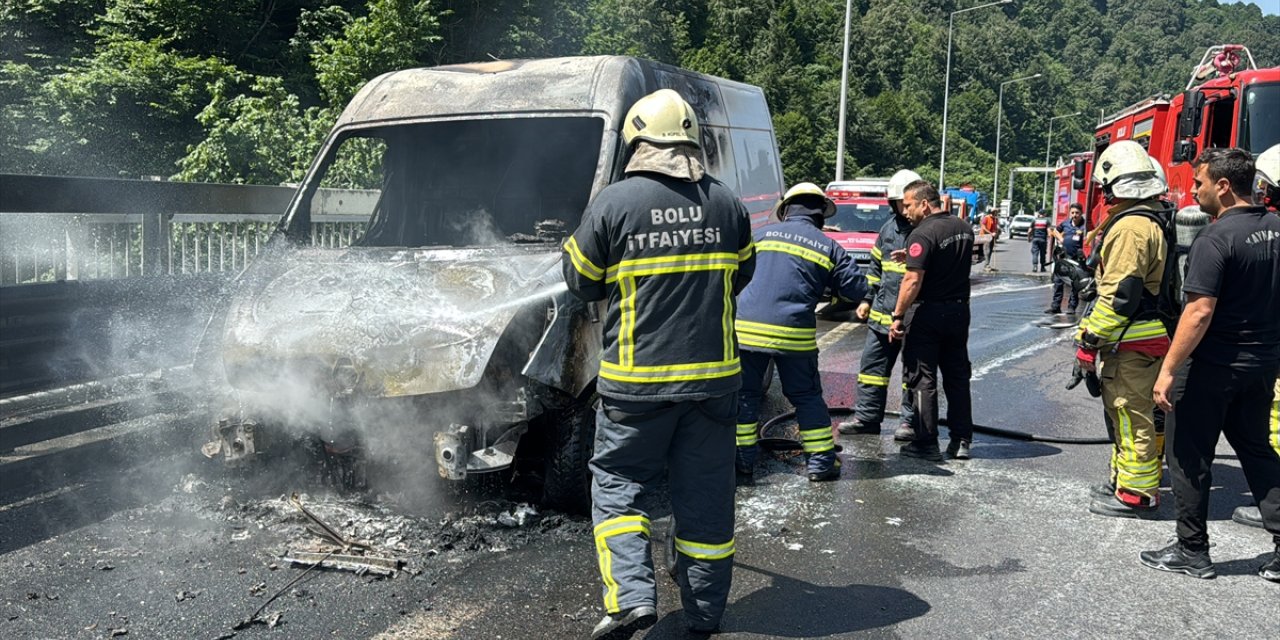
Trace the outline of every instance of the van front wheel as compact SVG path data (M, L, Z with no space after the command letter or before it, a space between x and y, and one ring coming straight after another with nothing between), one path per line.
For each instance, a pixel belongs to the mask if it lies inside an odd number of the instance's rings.
M588 513L591 505L590 491L591 477L588 463L593 453L595 430L595 413L591 404L575 403L560 410L550 412L547 417L550 445L545 459L544 480L542 494L542 505L570 513Z

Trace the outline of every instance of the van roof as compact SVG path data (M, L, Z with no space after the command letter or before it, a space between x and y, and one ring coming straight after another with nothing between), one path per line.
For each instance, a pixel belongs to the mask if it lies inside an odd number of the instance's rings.
M761 90L754 86L692 72L656 62L625 56L597 56L493 61L401 70L383 74L363 86L337 120L338 126L405 120L466 116L474 117L551 112L601 112L620 122L627 108L642 96L659 87L672 85L693 105L704 125L755 128L770 128ZM763 117L738 109L726 109L722 106L744 92L757 97ZM722 98L703 102L697 92L706 91L706 81L720 86ZM706 109L705 104L717 105Z

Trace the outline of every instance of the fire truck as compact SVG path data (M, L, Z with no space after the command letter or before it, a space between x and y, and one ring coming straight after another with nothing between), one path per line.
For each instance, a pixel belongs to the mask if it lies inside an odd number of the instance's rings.
M860 268L867 269L871 260L871 252L881 228L893 215L887 200L888 178L859 178L855 180L829 183L824 191L837 207L837 214L825 222L824 233L835 241L851 255Z
M1098 226L1105 215L1106 205L1099 189L1090 179L1093 159L1112 143L1122 140L1136 140L1163 166L1169 186L1169 198L1178 208L1194 206L1192 162L1202 150L1212 147L1241 147L1255 155L1280 142L1280 67L1259 68L1249 50L1241 44L1210 46L1192 73L1184 91L1175 95L1161 94L1148 98L1103 119L1096 127L1093 152L1073 154L1068 164L1058 168L1054 211L1062 218L1071 202L1080 202L1085 208L1088 228Z

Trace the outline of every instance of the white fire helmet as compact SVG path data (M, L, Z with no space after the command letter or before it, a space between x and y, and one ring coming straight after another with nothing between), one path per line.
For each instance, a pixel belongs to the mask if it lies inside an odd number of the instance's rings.
M1107 196L1114 199L1132 199L1139 200L1157 197L1167 191L1167 185L1161 176L1162 172L1139 143L1131 140L1123 140L1108 146L1096 159L1092 179L1100 185Z
M1147 155L1150 161L1158 179L1165 185L1165 189L1162 194L1168 192L1168 183L1164 169L1158 160L1153 156Z
M892 200L903 200L906 186L911 183L922 179L916 172L906 169L902 169L897 172L890 178L887 189L887 199Z
M1255 161L1256 175L1254 194L1255 202L1269 208L1280 210L1280 143L1269 148L1259 155Z
M824 218L831 218L837 213L836 205L816 184L809 182L803 182L795 185L788 190L783 197L775 206L774 214L776 219L780 220L784 219L786 207L793 199L804 196L815 196L822 199L823 214Z
M696 115L691 105L672 89L661 89L639 99L629 110L624 119L622 132L625 143L630 146L638 139L660 144L690 144L696 147L700 146L699 129Z

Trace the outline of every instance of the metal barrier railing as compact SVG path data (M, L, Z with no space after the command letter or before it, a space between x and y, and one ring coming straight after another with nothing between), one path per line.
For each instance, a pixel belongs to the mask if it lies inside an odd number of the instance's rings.
M0 175L0 286L66 280L89 280L154 275L238 271L246 267L265 245L292 197L294 188L65 177ZM335 248L350 246L362 237L369 216L376 205L379 191L322 189L313 206L311 237L312 245Z

